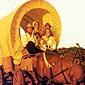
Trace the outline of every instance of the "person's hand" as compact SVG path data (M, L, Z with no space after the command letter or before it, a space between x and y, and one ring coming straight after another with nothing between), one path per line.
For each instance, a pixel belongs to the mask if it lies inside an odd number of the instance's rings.
M53 49L49 47L48 46L48 50L53 51Z

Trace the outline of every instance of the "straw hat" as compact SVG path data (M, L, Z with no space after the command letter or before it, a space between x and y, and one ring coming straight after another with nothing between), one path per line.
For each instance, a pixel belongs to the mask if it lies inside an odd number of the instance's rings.
M33 21L32 25L34 28L35 23L39 22L37 21Z
M28 22L27 27L31 27L33 26L29 23Z

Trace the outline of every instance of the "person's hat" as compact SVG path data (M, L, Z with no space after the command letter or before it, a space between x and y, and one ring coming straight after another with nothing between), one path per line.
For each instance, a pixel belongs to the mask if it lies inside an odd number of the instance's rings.
M50 23L47 22L44 26L46 27L48 24L50 28L51 27Z
M38 21L33 21L32 25L34 28L35 23L38 23Z
M29 23L28 22L27 27L31 27L33 26Z

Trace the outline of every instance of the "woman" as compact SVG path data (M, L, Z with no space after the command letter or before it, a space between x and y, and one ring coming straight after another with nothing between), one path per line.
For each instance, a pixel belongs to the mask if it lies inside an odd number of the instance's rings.
M38 21L34 21L33 23L34 33L35 33L39 32L40 34L40 23Z
M45 32L44 36L41 37L45 40L47 48L47 49L51 51L56 50L56 42L54 36L53 37L50 27L51 29L51 25L49 23L45 23L49 26L46 26Z

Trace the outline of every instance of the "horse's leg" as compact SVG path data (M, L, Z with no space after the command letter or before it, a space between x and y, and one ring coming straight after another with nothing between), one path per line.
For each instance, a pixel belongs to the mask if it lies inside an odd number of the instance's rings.
M84 83L77 83L77 81L74 77L72 80L72 85L84 85Z
M75 82L78 83L79 81L83 76L83 70L81 66L82 65L76 64L72 67L71 75L72 74L73 75L72 79L74 83ZM81 85L83 85L82 83ZM76 85L77 85L77 84L76 83Z
M40 85L43 80L43 75L44 71L43 73L44 69L43 71L44 63L42 59L37 60L37 58L35 57L32 62L33 68L33 70L35 73L36 80L37 82L36 81L37 85Z
M42 61L40 61L39 64L39 68L38 68L40 76L43 77L44 69L43 71L44 66L44 62Z
M72 81L72 85L77 85L77 81L73 76Z
M24 85L25 81L24 83L24 77L23 73L21 69L19 69L15 71L14 74L13 81L13 85Z

